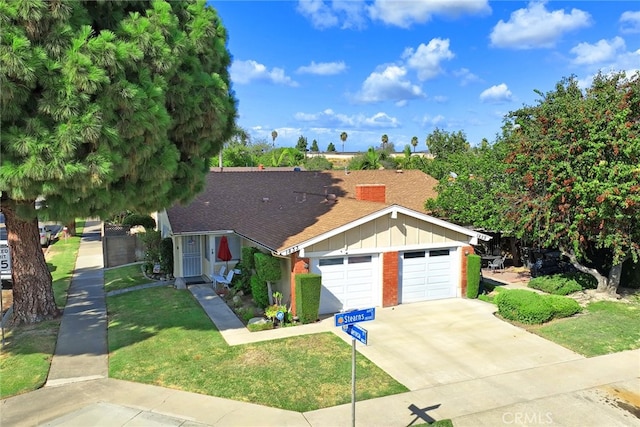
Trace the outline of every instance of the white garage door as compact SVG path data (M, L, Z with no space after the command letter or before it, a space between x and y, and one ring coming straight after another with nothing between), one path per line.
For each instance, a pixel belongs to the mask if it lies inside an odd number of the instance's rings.
M455 289L454 276L452 270L454 266L451 252L448 248L443 250L418 251L406 252L402 253L402 262L400 283L401 289L401 298L400 303L406 303L455 297L456 294Z
M377 285L377 279L374 273L377 257L370 255L358 256L323 258L312 260L312 272L322 275L322 284L319 314L334 313L351 309L372 307L376 305Z

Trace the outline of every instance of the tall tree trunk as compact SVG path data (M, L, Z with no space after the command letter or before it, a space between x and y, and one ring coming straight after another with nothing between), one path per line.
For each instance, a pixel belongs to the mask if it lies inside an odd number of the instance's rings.
M17 216L14 201L8 201L8 203L3 203L2 210L5 216L8 235L8 242L11 254L12 268L14 320L18 323L33 323L53 318L59 314L54 299L52 285L52 277L48 269L40 243L37 219L24 220Z
M623 260L620 263L613 266L612 267L607 278L604 280L598 280L598 285L596 291L601 292L607 293L613 295L617 295L617 290L619 285L622 271Z

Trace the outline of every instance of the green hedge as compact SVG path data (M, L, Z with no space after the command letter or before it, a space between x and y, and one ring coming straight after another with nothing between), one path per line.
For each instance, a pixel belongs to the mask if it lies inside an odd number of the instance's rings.
M558 274L533 278L529 281L528 286L529 287L540 290L547 293L557 295L565 295L585 289L594 289L597 285L597 281L592 275L579 272L577 273L570 273Z
M165 237L167 238L162 239L160 245L160 262L162 271L169 274L173 275L174 264L173 249L173 240L169 237Z
M269 303L268 288L266 282L262 280L258 275L252 275L250 281L252 297L254 301L259 307L263 309L267 307Z
M242 247L242 260L241 260L243 268L250 271L255 269L255 263L254 256L259 250L254 247L246 246L248 247Z
M318 319L320 299L321 289L321 275L309 273L295 275L296 297L296 313L299 319L303 324L312 323Z
M479 289L480 285L481 271L481 258L479 255L471 254L467 256L467 285L466 294L467 298L472 298L474 299L478 297Z
M280 259L267 254L260 252L254 253L255 268L257 275L265 282L274 282L280 280L281 276L281 272Z
M151 230L155 229L156 225L156 221L149 215L132 214L124 218L122 224L133 227L134 226L139 225L143 226L146 230Z
M556 318L568 317L581 311L579 304L573 299L557 295L541 295L532 291L520 289L502 291L495 297L494 301L498 307L499 314L506 319L528 324L541 324Z

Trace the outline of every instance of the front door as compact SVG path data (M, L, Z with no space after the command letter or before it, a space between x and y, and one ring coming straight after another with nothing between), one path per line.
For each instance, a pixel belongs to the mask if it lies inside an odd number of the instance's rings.
M187 236L183 238L183 277L200 276L202 272L201 245L201 236Z

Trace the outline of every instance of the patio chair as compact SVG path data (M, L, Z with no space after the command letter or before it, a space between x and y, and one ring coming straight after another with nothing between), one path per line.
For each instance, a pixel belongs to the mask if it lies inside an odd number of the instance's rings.
M507 255L506 254L500 258L494 259L493 261L489 261L488 266L487 264L488 267L492 272L496 270L504 270L505 268L504 262L506 259Z
M232 280L235 273L233 269L228 272L226 277L215 277L216 283L217 284L222 284L225 288L230 289L230 285Z

